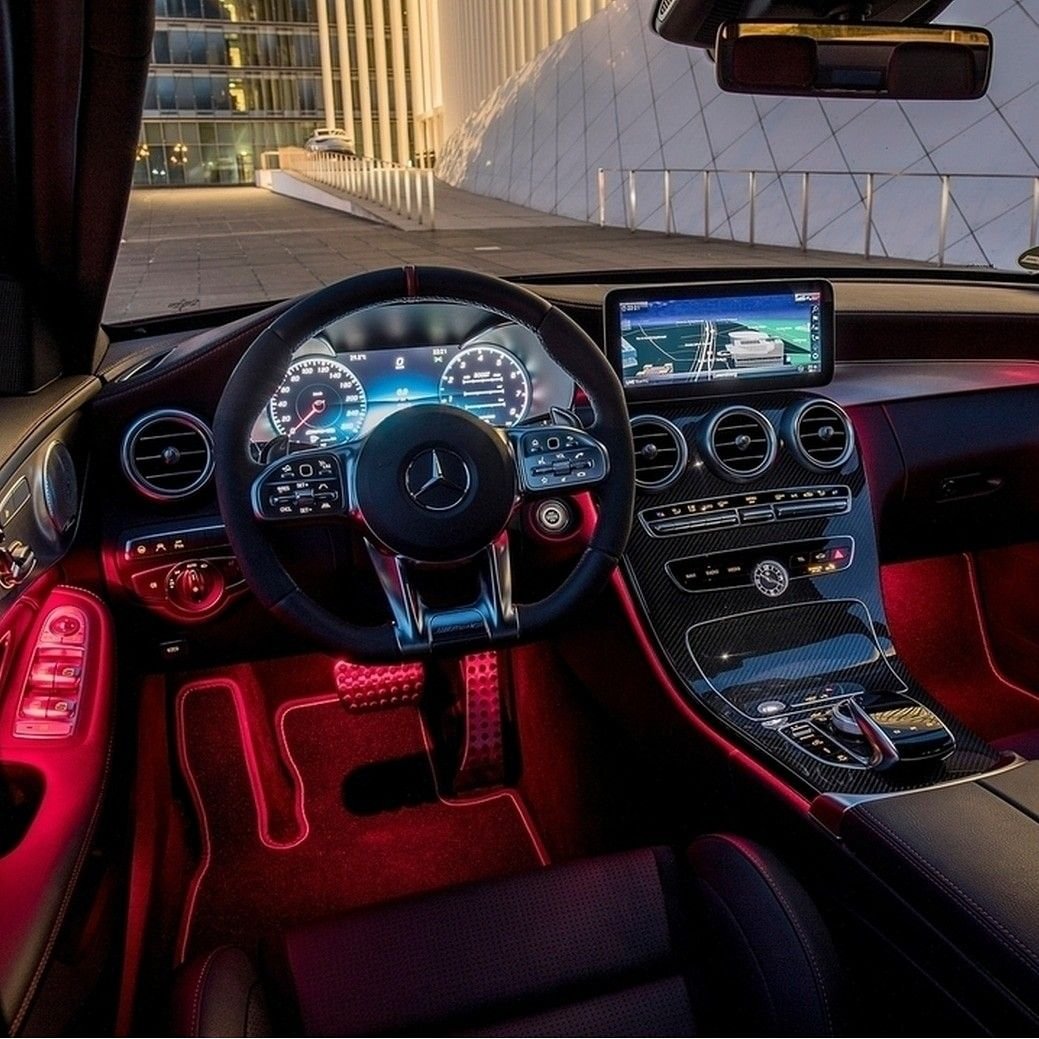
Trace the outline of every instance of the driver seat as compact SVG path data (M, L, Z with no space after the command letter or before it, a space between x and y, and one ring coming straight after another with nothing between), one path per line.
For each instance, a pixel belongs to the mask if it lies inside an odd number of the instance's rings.
M821 918L805 892L772 855L748 841L727 834L698 838L681 863L669 849L646 849L579 861L353 912L341 919L302 927L283 937L266 981L281 977L281 986L263 985L245 952L225 945L187 966L178 977L174 995L174 1035L364 1034L545 1035L833 1034L840 1024L836 957Z

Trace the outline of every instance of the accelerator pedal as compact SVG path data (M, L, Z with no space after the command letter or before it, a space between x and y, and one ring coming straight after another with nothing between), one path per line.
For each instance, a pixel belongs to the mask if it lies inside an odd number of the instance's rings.
M506 780L505 741L503 703L506 690L505 678L497 651L468 654L458 663L460 687L454 708L462 717L463 725L459 761L452 784L455 795L464 796L475 791L504 785Z

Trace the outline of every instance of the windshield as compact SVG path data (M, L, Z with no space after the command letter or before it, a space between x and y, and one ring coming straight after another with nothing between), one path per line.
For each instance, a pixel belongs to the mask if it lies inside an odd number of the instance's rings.
M373 268L404 263L439 263L507 275L647 268L786 266L978 267L1020 271L1019 257L1039 242L1039 123L1039 0L954 0L939 21L985 27L993 34L993 76L986 96L977 101L908 101L789 98L721 93L708 52L666 42L651 31L654 0L504 0L157 0L155 32L130 204L105 318L117 322L286 298Z

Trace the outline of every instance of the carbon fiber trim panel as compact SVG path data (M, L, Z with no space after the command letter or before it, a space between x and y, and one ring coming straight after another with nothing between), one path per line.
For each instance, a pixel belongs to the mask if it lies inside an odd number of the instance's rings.
M653 414L667 418L681 431L689 447L689 465L665 492L637 492L636 510L793 487L846 485L852 493L851 509L845 514L706 530L663 538L652 537L641 523L635 525L622 562L624 574L664 660L693 705L715 719L807 792L860 795L920 788L996 768L1000 755L938 707L899 660L887 626L881 592L873 511L858 450L840 470L817 474L807 470L783 444L771 469L752 483L728 483L712 474L697 449L698 430L727 400L631 404L632 415ZM820 691L833 682L858 683L868 688L905 689L909 695L936 711L956 737L956 751L943 762L885 773L830 765L812 759L779 733L780 718L799 718L829 698ZM692 595L681 592L665 571L668 563L688 557L760 548L773 558L777 541L787 545L839 537L854 538L855 554L851 567L792 582L778 598L768 598L752 586L712 589ZM779 430L786 410L815 397L807 394L768 394L749 399ZM802 703L773 718L756 718L755 683L763 682L768 691L791 692L791 698L775 697L781 704Z

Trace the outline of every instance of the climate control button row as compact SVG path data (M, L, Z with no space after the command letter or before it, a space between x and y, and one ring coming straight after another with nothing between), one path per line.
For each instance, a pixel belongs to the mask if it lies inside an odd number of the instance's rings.
M832 516L846 514L851 508L851 489L844 485L789 488L680 502L641 510L638 517L647 533L656 538L690 534L726 526L753 525L797 518Z

